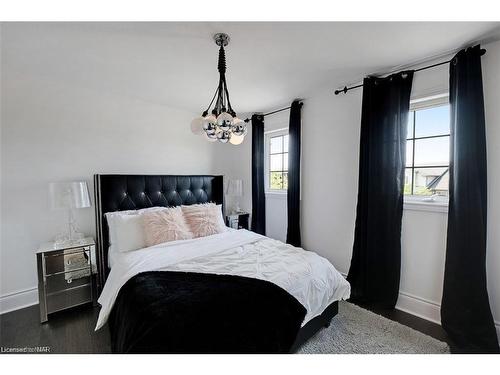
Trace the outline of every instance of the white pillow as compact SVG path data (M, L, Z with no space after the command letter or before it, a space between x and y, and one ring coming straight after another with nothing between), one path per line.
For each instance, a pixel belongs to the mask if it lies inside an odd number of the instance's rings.
M112 245L115 251L125 252L140 249L146 247L146 243L144 233L142 215L138 214L132 214L130 215L116 215L113 219L113 240Z
M156 206L138 210L130 210L110 212L105 214L108 225L109 241L110 245L108 249L108 261L110 258L109 253L114 252L121 252L134 250L146 247L142 223L139 216L143 213L165 210L168 207L158 207ZM135 218L129 219L132 216L138 216ZM132 233L126 233L129 229ZM107 266L111 266L110 261Z
M222 204L217 205L217 207L219 210L218 220L218 224L220 228L224 228L224 230L222 231L227 231L228 228L227 228L226 224L222 210Z
M107 224L108 224L109 247L108 252L115 251L117 247L117 241L116 232L115 228L116 226L115 222L117 217L121 216L130 215L137 215L137 210L126 210L128 211L123 211L109 212L105 214Z

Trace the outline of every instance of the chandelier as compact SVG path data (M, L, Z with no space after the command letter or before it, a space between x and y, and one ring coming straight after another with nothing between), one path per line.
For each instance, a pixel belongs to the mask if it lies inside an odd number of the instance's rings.
M219 47L218 69L219 73L219 82L214 95L207 109L203 112L201 116L194 119L191 123L191 130L194 134L199 135L203 134L207 140L213 142L218 141L222 143L230 143L234 145L238 145L242 143L247 132L247 124L248 120L242 120L237 117L235 112L232 108L229 97L225 75L226 71L226 59L224 47L228 45L230 39L228 35L223 33L214 34L214 41ZM214 107L209 115L209 111L215 100Z

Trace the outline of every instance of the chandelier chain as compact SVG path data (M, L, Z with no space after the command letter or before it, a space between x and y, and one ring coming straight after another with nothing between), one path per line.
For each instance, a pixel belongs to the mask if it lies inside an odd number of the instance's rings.
M226 73L226 60L225 51L222 45L221 45L219 50L218 69L219 73L224 74Z

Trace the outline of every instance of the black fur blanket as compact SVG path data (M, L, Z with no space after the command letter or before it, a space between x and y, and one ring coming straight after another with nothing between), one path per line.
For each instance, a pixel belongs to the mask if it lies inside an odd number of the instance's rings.
M293 296L271 282L237 276L179 272L144 272L130 279L120 290L109 320L113 352L122 353L280 353L289 352L303 321L306 310Z

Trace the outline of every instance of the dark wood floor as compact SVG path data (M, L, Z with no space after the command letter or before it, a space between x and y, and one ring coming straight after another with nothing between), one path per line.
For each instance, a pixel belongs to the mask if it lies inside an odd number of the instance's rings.
M49 347L51 353L111 353L109 332L107 326L96 332L94 330L98 315L99 309L88 304L65 311L58 312L50 315L48 322L41 324L39 318L39 310L38 305L32 306L12 312L0 315L0 344L1 348Z
M90 305L77 307L70 310L52 314L47 323L40 324L38 305L0 315L0 344L1 348L49 347L51 353L111 353L109 330L107 325L97 332L94 331L99 309ZM453 352L464 352L454 346L441 326L428 321L398 310L388 310L378 309L366 306L361 306L387 318L405 325L437 339L448 343Z

